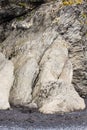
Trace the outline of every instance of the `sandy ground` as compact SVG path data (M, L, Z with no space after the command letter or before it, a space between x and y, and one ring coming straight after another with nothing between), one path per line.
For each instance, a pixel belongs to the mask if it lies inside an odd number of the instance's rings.
M16 129L14 130L20 130L18 129L22 130L22 129L24 130L28 128L30 130L31 130L32 127L32 130L36 129L34 128L39 128L36 130L40 130L39 129L43 130L47 129L49 130L53 130L55 127L55 130L58 130L60 127L60 130L62 130L62 128L65 128L65 130L68 130L69 127L69 130L74 130L76 127L79 128L75 130L77 130L80 130L80 125L82 130L87 130L87 107L86 109L82 111L78 111L64 114L55 114L51 115L49 114L47 115L40 113L36 110L30 110L26 108L15 108L11 110L2 111L1 109L0 114L0 126L5 126L10 130L10 127L16 127ZM87 99L85 99L86 104L87 106ZM42 129L40 128L44 128ZM85 128L82 128L83 127ZM1 130L2 128L0 129ZM70 129L71 128L73 129Z

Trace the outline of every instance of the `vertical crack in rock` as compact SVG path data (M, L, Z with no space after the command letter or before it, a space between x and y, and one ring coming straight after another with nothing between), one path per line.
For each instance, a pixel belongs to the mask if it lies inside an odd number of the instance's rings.
M53 40L50 45L50 46L47 47L44 51L38 63L39 67L40 68L40 63L43 57L46 52L52 45L57 38L58 36L57 34L56 38L55 36ZM39 79L40 73L41 70L39 69L39 71L35 80L32 86L32 90L31 95L33 96L33 91ZM30 104L28 104L25 106L32 107L33 108L37 106L33 101L33 97L32 100L31 100Z

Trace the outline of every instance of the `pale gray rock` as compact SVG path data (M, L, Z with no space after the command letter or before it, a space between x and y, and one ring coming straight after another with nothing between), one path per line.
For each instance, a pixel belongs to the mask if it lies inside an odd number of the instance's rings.
M41 95L44 95L38 98L41 98L39 99L40 103L39 111L46 114L62 113L75 111L76 110L82 110L86 107L85 104L84 99L81 98L76 91L72 85L69 85L62 81L63 82L59 82L60 81L56 82L53 82L49 83L45 86L45 90L44 90L40 92L45 93ZM53 92L52 95L50 91L49 90L46 98L45 94L46 95L45 92L45 91L47 87L50 87L52 92Z
M27 14L22 21L13 21L13 28L15 28L11 33L9 37L1 44L0 49L5 55L9 59L11 59L14 64L15 68L15 79L13 87L11 90L10 102L16 105L20 105L34 107L39 107L39 110L44 113L67 112L80 109L84 109L85 105L83 100L77 93L71 83L72 80L75 88L82 95L87 95L87 71L86 73L87 67L86 65L87 61L87 44L86 46L87 38L87 31L86 18L87 17L83 18L83 12L87 13L86 8L87 10L87 4L76 5L64 6L61 0L59 0L54 2L54 1L50 3L44 4L40 7L33 13L29 18ZM53 85L55 89L51 91L51 95L49 96L50 90L46 88L49 86L48 88L52 88ZM60 105L63 99L67 102L63 103L59 109L58 102ZM72 79L72 71L74 70L73 81ZM52 109L49 107L54 104L54 108ZM54 92L55 96L57 91L58 95L53 97ZM73 100L72 107L70 101L70 100ZM61 97L61 101L56 99ZM48 111L45 109L47 104ZM61 90L60 95L59 97L59 91ZM18 89L20 94L18 96ZM73 70L71 69L73 64ZM41 90L43 90L41 94L40 93ZM47 95L45 94L48 90ZM68 67L64 67L68 65L69 63ZM52 105L51 101L52 99Z
M76 110L83 109L85 108L85 104L84 101L78 94L75 90L72 84L71 85L72 80L73 70L72 65L70 61L68 61L68 52L67 50L65 41L63 41L63 40L59 38L55 40L53 45L46 51L41 61L41 70L39 75L39 79L33 91L33 102L36 103L39 108L40 112L46 113L50 113L52 114L58 112L68 112Z
M22 62L19 58L20 61L17 62L19 62L18 65L15 66L16 70L15 71L15 78L13 88L11 89L10 98L10 103L14 104L15 105L19 105L24 106L30 102L31 102L32 96L32 87L33 85L39 70L38 67L38 65L35 59L31 58L26 60L25 58L23 62L23 58L22 57Z
M13 75L14 71L14 67L12 62L6 59L4 55L1 53L0 54L0 109L6 109L10 108L9 99L10 90L13 84L14 77L14 73Z
M74 69L73 78L73 84L75 88L79 93L82 96L86 96L87 94L87 66L86 68L87 60L87 23L86 25L87 17L87 2L82 3L84 4L66 6L62 5L62 2L58 0L59 1L57 1L42 5L35 13L30 16L32 17L26 17L24 20L20 21L13 21L13 23L15 27L13 28L19 28L19 30L14 30L7 39L7 40L3 42L2 47L2 49L7 58L11 58L16 56L14 55L18 55L19 51L22 50L24 53L24 49L21 49L21 44L25 43L25 41L30 41L35 39L34 35L35 36L37 37L36 41L37 44L37 41L39 45L39 43L42 45L40 40L37 40L38 38L40 39L41 34L47 30L48 30L46 34L43 38L46 43L45 46L49 42L51 41L49 39L51 39L52 35L56 36L59 33L65 40L69 42L68 47L69 53L69 57L73 65L73 71ZM22 29L20 29L19 24L21 24L21 28L24 28L24 24L22 23L26 23L26 25L29 25L29 27L27 31L22 31ZM41 46L41 53L43 49ZM50 35L48 35L49 31L50 33ZM27 38L30 36L32 38ZM27 43L31 43L33 42L29 42ZM55 32L53 33L51 33L51 32ZM35 46L37 46L36 43ZM36 34L37 32L37 36Z
M66 47L66 42L61 39L61 37L59 37L54 41L53 45L50 46L48 50L47 48L47 50L42 58L41 62L40 63L40 69L39 80L36 85L33 92L33 96L36 97L37 97L36 94L38 94L38 90L42 88L39 88L42 86L43 89L43 85L48 82L52 81L56 81L60 75L64 66L64 65L68 58L68 51Z
M40 112L46 113L50 113L52 114L57 112L61 113L62 112L68 112L76 110L83 109L85 108L85 104L84 101L78 94L75 90L73 86L71 85L72 69L72 65L68 60L66 64L67 65L65 65L61 74L59 78L56 82L49 82L49 83L44 85L42 89L40 91L39 96L37 100L39 105L39 108ZM67 78L70 77L70 79Z
M19 48L18 53L15 57L12 58L12 62L14 63L15 69L15 78L13 86L11 90L10 99L10 103L15 105L19 105L26 106L32 101L32 94L33 88L35 85L35 81L39 73L39 63L45 52L48 47L52 44L54 39L56 38L57 34L56 35L55 30L52 30L50 33L50 28L44 32L40 34L40 33L35 34L34 36L33 32L27 39L23 44L17 44L17 48ZM49 34L49 39L48 39L47 35L48 36ZM45 40L44 38L45 36ZM28 40L30 41L27 41ZM16 46L15 47L16 49Z

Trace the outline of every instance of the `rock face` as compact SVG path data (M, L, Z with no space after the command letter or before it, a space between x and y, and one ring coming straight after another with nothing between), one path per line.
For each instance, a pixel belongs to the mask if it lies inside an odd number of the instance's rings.
M73 72L72 72L73 70L71 62L68 59L68 54L67 49L63 40L59 39L57 39L54 43L46 52L43 57L41 61L41 72L39 76L39 80L36 85L34 89L33 94L34 101L38 106L40 111L44 113L52 113L50 114L57 112L67 112L85 108L85 104L84 101L78 94L75 90L72 84L71 85L72 80L72 76Z
M15 70L15 78L13 87L11 91L10 100L11 103L15 105L22 105L22 106L26 105L30 103L32 99L32 90L35 85L36 79L39 73L39 63L44 54L45 50L52 44L53 40L56 36L55 32L54 31L53 29L53 32L49 32L48 28L46 31L40 34L38 33L34 35L33 32L31 35L30 33L29 41L24 43L20 46L19 44L20 50L18 51L18 55L12 58L13 64L14 62ZM44 37L45 35L49 35L50 39L44 39ZM33 39L33 35L34 36L36 40ZM54 33L55 35L51 35ZM43 43L40 42L43 41Z
M10 94L10 102L15 105L20 105L22 106L27 104L31 101L32 97L32 87L38 73L38 65L35 59L31 58L32 59L28 59L24 61L23 60L19 62L19 67L17 66L18 67L15 72L15 79L13 87ZM20 63L23 62L23 63L21 66Z
M68 52L67 50L65 40L64 42L61 38L57 38L51 46L45 53L40 63L40 70L39 79L34 89L33 93L33 97L37 98L37 96L36 95L40 93L38 92L41 88L42 90L44 85L50 83L48 82L53 82L57 81L62 72L64 66L68 58ZM72 79L72 76L71 77Z
M10 90L13 84L14 77L13 74L14 68L12 62L7 60L3 54L1 52L0 55L0 109L6 109L10 108L9 101L9 96Z
M61 11L60 9L59 16L59 20L60 18L58 25L58 31L63 38L69 42L69 57L73 65L73 83L76 89L79 93L79 94L83 96L87 95L87 64L87 33L87 22L86 24L87 18L87 3L82 3L84 4L78 5L64 7Z
M87 95L86 84L86 63L87 59L86 50L87 46L86 45L87 38L86 37L86 25L81 22L86 22L86 14L85 19L81 17L83 12L86 12L86 8L87 4L85 3L77 5L64 6L61 0L49 3L44 4L28 17L28 15L24 17L24 19L20 21L15 20L15 22L13 21L12 25L14 29L4 42L2 42L0 48L1 52L5 54L5 56L13 62L15 70L15 78L13 86L10 93L10 103L17 105L32 107L34 106L38 108L40 112L47 113L64 112L68 112L85 108L85 104L83 99L79 95L74 88L74 87L78 90L81 95ZM74 77L73 74L73 68L74 70ZM72 83L73 80L73 85Z

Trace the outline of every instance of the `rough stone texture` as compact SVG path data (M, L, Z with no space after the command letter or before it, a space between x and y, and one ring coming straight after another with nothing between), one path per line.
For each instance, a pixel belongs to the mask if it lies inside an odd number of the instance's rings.
M54 90L50 90L54 92L51 94L49 90L47 96L47 97L46 99L45 94L44 94L45 95L40 97L43 97L38 100L40 101L41 99L41 102L39 103L43 103L39 105L42 105L39 107L39 111L46 114L51 114L58 113L69 112L77 110L83 110L85 108L85 104L84 101L78 94L75 90L73 86L71 85L69 85L63 82L63 81L61 82L57 81L59 82L55 82L49 83L49 84L45 86L45 90L46 90L47 87L51 87L51 89L56 89ZM42 91L44 92L40 91L43 93L43 92L45 93L45 91Z
M20 45L20 44L18 45L17 43L17 46L19 49L18 53L15 54L17 55L13 57L12 60L14 64L15 68L15 79L13 87L11 91L10 100L11 103L15 105L26 105L30 103L32 99L32 89L35 85L37 75L38 77L39 71L39 65L38 65L40 61L43 56L46 49L52 44L54 39L56 36L54 29L53 32L48 29L46 31L40 34L40 33L35 34L35 36L32 32L28 38L29 41L24 43ZM44 39L45 35L49 35L49 39ZM40 42L44 41L43 42L43 43ZM33 39L34 38L36 39ZM10 50L9 51L10 53Z
M22 106L27 104L31 101L32 97L32 87L38 73L38 65L35 59L31 58L32 59L27 59L26 61L26 58L23 62L23 59L18 63L18 66L16 66L17 68L15 72L15 79L13 87L10 94L10 102L15 105L22 105Z
M87 95L87 85L86 81L87 77L86 67L87 57L87 47L86 43L87 39L86 35L87 31L86 25L87 7L86 3L76 5L64 6L60 0L46 4L44 4L32 13L30 17L28 15L20 21L15 20L16 23L13 21L12 25L14 29L4 42L1 44L0 49L6 56L9 60L10 58L14 64L15 68L15 81L13 87L11 91L10 102L16 105L27 105L32 102L32 92L34 100L40 109L39 110L45 113L52 113L61 111L64 112L71 111L79 109L83 109L85 106L83 99L79 96L73 87L71 83L72 77L72 73L70 76L71 71L67 68L68 75L65 73L64 68L67 64L68 60L69 60L69 65L73 64L74 74L73 79L73 83L75 87L81 95ZM44 92L47 86L55 86L54 90L52 90L51 96L47 95L50 98L46 99L42 98L39 104L39 92L42 88ZM53 96L53 93L58 92L61 90L60 95L56 96ZM49 103L47 107L49 111L45 111L46 103ZM69 99L73 100L72 109ZM49 108L50 105L54 106L54 110ZM57 102L57 98L61 96L61 100ZM65 39L64 43L64 47L62 43L62 38ZM63 102L61 109L57 104L61 104ZM58 87L59 85L61 81L61 89ZM20 92L20 99L18 93L18 89ZM60 81L60 78L63 79L64 80ZM68 51L69 53L69 59L68 57ZM49 101L52 100L52 104ZM66 100L64 104L63 100ZM27 80L27 85L25 84ZM69 93L73 96L67 94ZM34 69L31 67L34 66ZM24 92L23 94L22 96L22 92ZM15 95L12 94L15 93ZM31 76L30 74L31 71ZM25 79L24 77L25 74ZM68 77L66 78L63 77ZM62 74L62 78L61 77Z
M40 63L40 73L38 79L39 79L34 89L33 93L33 97L34 97L38 98L36 96L38 93L38 89L39 91L42 87L43 89L44 84L52 81L57 81L57 80L59 77L61 73L66 61L67 61L68 57L68 52L67 50L65 41L62 40L61 37L59 37L54 41L53 45L51 45L49 49L48 48L44 55Z
M10 60L9 62L1 52L0 55L0 109L6 109L10 108L9 101L9 95L11 87L12 87L14 78L13 73L14 69L13 64Z
M4 22L1 26L0 24L0 43L2 43L10 34L12 30L11 23L10 22L6 24Z
M73 7L69 6L65 7L61 10L60 9L59 16L59 20L60 18L58 25L58 30L60 34L61 34L63 38L69 42L69 56L71 61L73 65L74 74L73 79L73 83L76 89L79 93L79 94L84 95L86 95L87 93L87 64L86 66L87 60L87 54L86 56L87 50L87 34L86 36L87 32L87 4L85 3L86 4L71 6Z
M64 6L60 3L62 2L53 2L55 3L50 3L45 5L41 5L43 6L33 14L32 18L25 17L27 18L21 22L21 29L20 26L20 22L16 21L15 27L20 29L17 31L14 30L10 36L3 44L5 46L6 56L9 57L14 56L18 51L18 46L20 50L20 48L17 44L22 42L23 43L25 38L28 40L29 35L33 32L40 32L41 34L43 30L48 29L48 31L50 31L56 30L54 34L52 33L51 37L53 35L58 32L65 40L69 42L68 47L69 52L69 56L73 65L74 74L73 79L73 83L76 89L79 93L82 96L86 96L87 92L87 69L86 65L87 61L87 22L87 4L85 1L83 4L79 5ZM24 24L23 23L26 23L26 29L28 26L28 30L23 32L22 29L24 28ZM50 30L48 28L50 25ZM37 37L41 37L39 36L37 35ZM23 28L22 25L22 23L23 24ZM32 35L33 37L34 33ZM49 35L48 38L50 38ZM12 40L13 38L14 40L14 41ZM17 40L20 39L19 41ZM11 41L10 43L8 42ZM26 38L24 37L28 37Z
M70 61L66 61L68 60L68 55L66 45L64 41L60 39L56 39L53 44L46 52L43 57L41 61L41 71L39 75L39 79L34 89L33 94L33 102L37 104L39 108L40 111L44 113L52 113L50 114L57 112L67 112L85 108L85 104L84 101L78 94L75 90L72 84L71 85L72 80L72 76L73 72L72 65Z

